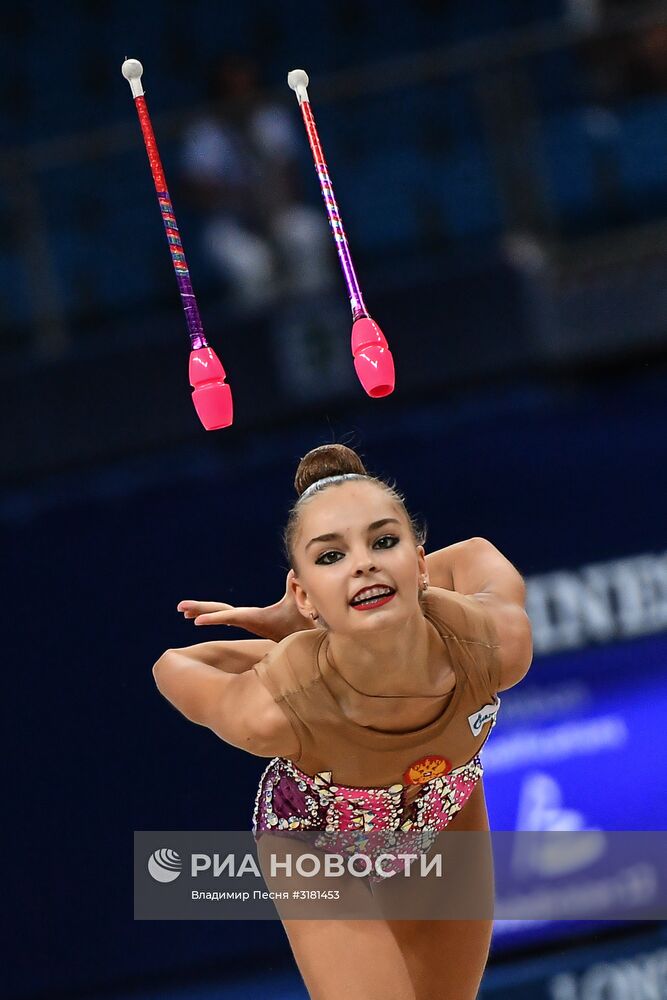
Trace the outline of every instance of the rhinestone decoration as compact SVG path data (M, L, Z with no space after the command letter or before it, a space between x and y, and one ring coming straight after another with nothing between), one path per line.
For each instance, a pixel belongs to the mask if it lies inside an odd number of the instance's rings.
M419 834L441 831L463 807L483 773L483 765L478 755L465 764L418 783L421 791L408 806L404 801L405 786L397 783L385 788L363 788L332 783L332 771L322 771L313 776L307 775L285 758L276 757L271 760L261 777L253 811L253 835L274 829L322 831L325 836L339 832L357 833L361 839L351 838L354 844L362 843L364 835L380 831L398 831Z

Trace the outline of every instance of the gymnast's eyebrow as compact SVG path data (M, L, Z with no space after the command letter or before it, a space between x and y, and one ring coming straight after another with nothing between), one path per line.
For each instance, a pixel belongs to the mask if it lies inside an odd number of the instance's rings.
M331 540L340 539L343 537L340 533L328 533L311 539L306 546L306 551L310 545L316 542L331 541ZM388 523L395 523L400 525L401 522L397 519L392 517L387 517L371 523L368 527L369 532L381 527Z

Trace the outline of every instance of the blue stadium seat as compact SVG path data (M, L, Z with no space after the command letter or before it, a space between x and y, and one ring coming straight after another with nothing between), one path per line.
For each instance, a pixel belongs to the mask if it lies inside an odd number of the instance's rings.
M339 194L341 212L353 245L375 250L390 249L403 244L416 242L419 230L415 205L415 193L419 191L424 179L422 166L412 151L397 148L391 151L372 154L354 167L344 179L345 205L342 204L342 194Z
M590 136L581 111L551 117L542 121L536 144L537 166L543 168L547 206L555 217L568 217L590 209L596 198L594 165Z
M502 227L502 211L492 166L482 147L468 144L457 149L437 166L439 196L445 220L450 236L465 238L497 231Z
M521 62L521 66L525 68L530 84L533 99L542 115L564 112L581 104L583 99L583 91L579 65L573 49L571 47L548 50Z
M0 285L0 331L8 330L15 325L28 325L33 320L31 297L31 290L25 265L16 253L3 251L0 255L0 272L2 276L2 281Z
M649 197L655 194L667 196L667 129L665 125L667 118L667 98L661 96L634 102L620 111L618 116L621 139L619 146L619 170L622 183L628 194Z

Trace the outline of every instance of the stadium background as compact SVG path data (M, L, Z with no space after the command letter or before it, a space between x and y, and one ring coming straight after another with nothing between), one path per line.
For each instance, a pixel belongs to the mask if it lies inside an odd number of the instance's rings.
M490 538L526 575L536 628L536 658L527 681L503 697L503 713L485 756L491 826L513 830L538 799L582 829L665 829L665 748L660 740L667 619L667 78L659 70L667 28L667 5L562 0L388 3L271 4L257 0L245 5L101 3L25 4L5 11L0 49L7 75L2 98L0 349L2 353L2 533L9 696L5 698L8 913L14 935L3 994L14 999L305 997L278 923L132 921L132 830L247 829L261 763L187 724L156 693L149 668L163 649L196 641L174 607L184 597L267 604L281 595L285 570L279 542L297 458L313 445L337 438L358 446L375 472L396 478L412 509L426 518L432 549L475 534ZM299 116L284 75L297 64L310 71L313 106L366 300L390 341L398 369L395 395L373 402L333 359L350 332L342 284L244 315L232 304L200 243L201 218L190 205L181 174L182 133L206 104L203 67L223 53L245 53L261 67L263 93ZM662 923L562 928L496 934L481 997L636 998L667 995L667 934ZM206 435L192 410L186 378L187 341L144 150L120 65L126 54L144 61L146 91L207 334L226 365L237 411L232 429ZM512 741L536 734L545 743L563 725L570 736L551 757L513 756ZM303 198L319 210L319 195L304 136L300 164ZM599 718L616 720L615 740L586 744Z

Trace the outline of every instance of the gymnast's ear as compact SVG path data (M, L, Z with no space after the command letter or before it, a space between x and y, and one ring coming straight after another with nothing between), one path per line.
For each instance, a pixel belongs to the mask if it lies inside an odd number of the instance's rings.
M306 591L300 583L295 574L289 578L288 585L291 591L297 608L300 614L309 621L313 620L312 614L315 610L313 606L308 599Z

